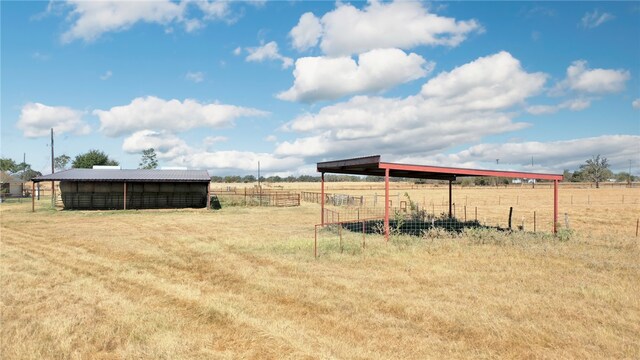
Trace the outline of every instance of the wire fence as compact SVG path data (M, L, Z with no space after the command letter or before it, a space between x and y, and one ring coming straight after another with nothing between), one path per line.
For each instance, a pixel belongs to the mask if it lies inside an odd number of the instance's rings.
M260 188L261 187L247 188L243 188L239 189L234 187L227 187L225 188L211 190L213 198L212 206L220 205L220 207L229 206L262 206L285 207L300 206L301 198L299 193Z
M453 203L459 207L464 206L507 205L512 206L525 205L535 197L545 194L521 192L514 189L510 190L513 194L499 194L489 197L485 196L479 197L466 194L457 194L461 189L454 189ZM640 205L640 191L636 194L601 194L585 191L585 193L573 194L566 194L560 193L559 205ZM442 190L425 190L420 193L400 192L390 194L389 199L391 206L406 206L410 203L416 203L423 207L448 205L448 195L444 194ZM383 190L379 193L356 195L333 193L325 193L325 204L336 206L351 206L384 207L385 196ZM321 204L321 192L310 192L302 191L301 200L307 202ZM548 196L541 201L551 204L553 200L552 196Z

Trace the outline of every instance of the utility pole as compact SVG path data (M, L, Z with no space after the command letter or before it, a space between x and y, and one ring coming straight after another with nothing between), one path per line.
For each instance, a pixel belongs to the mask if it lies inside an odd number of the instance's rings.
M628 180L629 186L630 188L632 183L631 168L632 161L630 158L629 161L629 165Z
M52 175L55 171L54 162L54 135L53 128L51 128L51 171ZM52 203L52 207L56 208L55 207L56 196L55 189L55 183L53 180L51 183Z

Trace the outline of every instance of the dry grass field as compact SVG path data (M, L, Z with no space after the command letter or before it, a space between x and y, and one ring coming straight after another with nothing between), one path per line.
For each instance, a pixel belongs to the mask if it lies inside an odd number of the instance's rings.
M367 249L338 252L324 242L320 258L313 259L314 224L319 222L319 205L307 203L295 208L225 208L221 210L75 211L50 210L43 199L32 214L30 202L1 204L0 283L0 358L5 359L327 359L558 358L640 358L640 239L635 237L635 221L640 215L638 189L561 189L561 213L568 212L575 234L565 242L544 234L489 232L421 239L393 238L388 244L375 237L368 238ZM462 189L454 192L456 203L482 207L513 206L524 215L534 210L551 212L552 190L537 189ZM439 202L445 189L392 190L424 203ZM368 194L380 190L347 184L329 184L329 192ZM307 189L317 192L317 183Z

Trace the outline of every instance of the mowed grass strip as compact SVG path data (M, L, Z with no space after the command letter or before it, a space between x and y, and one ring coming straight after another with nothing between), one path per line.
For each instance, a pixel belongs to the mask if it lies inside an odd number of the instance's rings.
M134 358L229 358L311 358L387 359L537 357L639 358L640 318L640 255L637 238L625 235L598 235L580 231L566 242L540 235L471 234L462 237L394 238L388 245L372 235L363 251L356 242L342 254L328 236L320 245L320 258L313 259L313 225L318 222L318 205L306 204L298 208L228 208L215 212L200 210L143 211L52 211L40 206L34 215L29 204L2 204L0 257L1 307L1 354L3 359Z

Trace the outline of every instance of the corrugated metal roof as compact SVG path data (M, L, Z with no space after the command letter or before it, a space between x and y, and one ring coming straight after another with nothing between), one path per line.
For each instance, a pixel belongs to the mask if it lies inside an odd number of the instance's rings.
M35 182L48 181L97 181L95 182L107 181L112 182L116 181L137 182L210 182L210 176L206 170L155 170L133 169L115 170L117 169L71 169L52 174L38 177L31 179Z
M562 174L553 174L535 173L515 171L491 170L460 168L432 166L381 162L379 154L374 156L329 161L317 163L317 171L324 173L336 173L362 175L385 176L386 170L389 170L390 177L401 177L442 180L455 180L460 176L485 176L519 178L551 180L563 180Z

